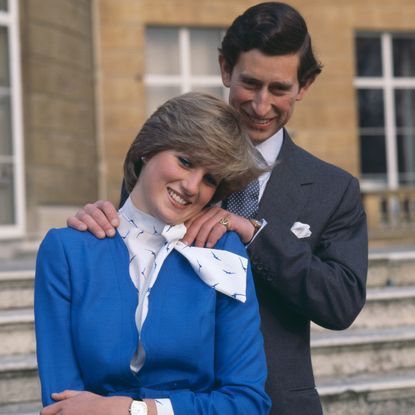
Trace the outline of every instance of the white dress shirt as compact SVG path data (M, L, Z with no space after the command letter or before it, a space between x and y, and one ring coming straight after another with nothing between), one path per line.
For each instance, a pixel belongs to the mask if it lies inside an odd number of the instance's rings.
M260 153L264 159L268 166L272 166L276 161L280 152L283 142L283 129L281 128L272 136L266 140L256 146L256 148ZM262 197L265 190L266 185L271 175L272 170L261 175L258 179L260 188L259 193L259 202Z

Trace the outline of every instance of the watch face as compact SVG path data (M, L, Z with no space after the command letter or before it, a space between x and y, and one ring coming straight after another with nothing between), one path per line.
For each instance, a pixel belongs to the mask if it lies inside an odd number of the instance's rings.
M130 414L133 415L147 415L147 406L145 402L139 401L134 400L131 404L130 409Z

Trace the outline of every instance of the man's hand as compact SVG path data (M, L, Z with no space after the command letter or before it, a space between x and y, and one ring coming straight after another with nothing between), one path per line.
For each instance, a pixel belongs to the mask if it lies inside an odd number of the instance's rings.
M191 245L194 241L196 246L212 248L216 243L227 230L235 231L240 237L243 243L248 243L252 238L255 232L255 228L249 220L245 218L229 212L219 207L214 207L205 209L185 224L187 228L187 232L182 240L184 244ZM223 218L227 218L230 224L226 226L218 222Z
M92 204L87 204L74 215L67 219L67 226L81 231L85 231L87 230L93 234L98 238L113 237L115 234L115 228L119 226L119 220L117 212L112 202L100 200Z

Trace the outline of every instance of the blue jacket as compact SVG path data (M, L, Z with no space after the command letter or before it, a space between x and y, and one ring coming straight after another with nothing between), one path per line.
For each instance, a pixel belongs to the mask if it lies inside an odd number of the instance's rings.
M134 315L137 305L137 292L130 278L128 251L120 236L99 240L90 234L67 229L49 230L38 253L35 286L35 313L38 361L44 406L52 403L50 393L70 389L87 390L104 396L123 395L138 398L170 398L176 415L187 414L267 414L270 407L270 401L264 390L266 369L256 296L250 270L247 283L247 302L243 303L219 293L204 283L194 272L185 258L174 250L165 261L149 298L149 312L142 329L142 340L146 355L145 365L136 376L130 369L130 361L136 349L138 341ZM227 233L214 248L227 250L246 257L245 250L235 233Z

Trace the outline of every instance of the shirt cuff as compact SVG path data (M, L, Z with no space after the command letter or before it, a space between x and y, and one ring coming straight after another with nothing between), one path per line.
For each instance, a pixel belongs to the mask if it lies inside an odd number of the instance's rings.
M245 246L247 249L250 245L256 238L267 224L267 221L264 219L262 219L257 221L261 222L261 227L257 230L252 238Z
M172 408L171 400L169 399L157 399L155 400L157 411L157 415L174 415L173 406Z

